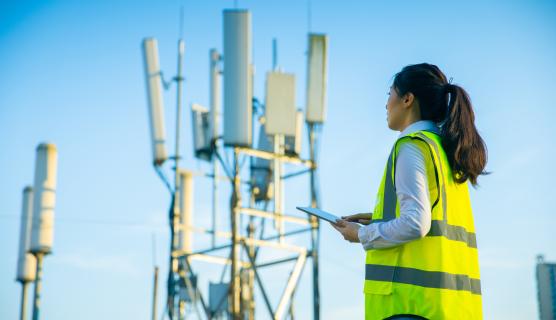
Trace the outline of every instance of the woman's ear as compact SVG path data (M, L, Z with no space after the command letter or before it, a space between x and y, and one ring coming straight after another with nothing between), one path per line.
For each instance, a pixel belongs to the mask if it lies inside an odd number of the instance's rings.
M402 98L402 102L405 108L407 108L411 106L413 104L415 100L415 96L411 92L407 92Z

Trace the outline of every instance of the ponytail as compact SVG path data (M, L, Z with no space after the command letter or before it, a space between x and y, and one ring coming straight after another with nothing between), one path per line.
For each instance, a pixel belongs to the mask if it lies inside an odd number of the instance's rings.
M484 170L487 160L487 154L486 145L476 129L474 122L475 118L470 99L466 91L458 85L446 84L444 87L445 92L450 96L448 105L446 118L441 127L442 143L454 175L454 180L458 183L462 183L468 180L476 187L478 175L487 174Z
M446 77L438 67L431 64L423 63L404 67L394 78L393 85L401 97L410 91L419 102L421 119L434 121L441 127L442 145L447 155L454 179L458 184L469 180L473 186L477 186L477 179L479 175L488 174L484 171L487 160L487 152L486 145L476 129L474 122L475 118L470 99L466 91L459 86L448 83Z

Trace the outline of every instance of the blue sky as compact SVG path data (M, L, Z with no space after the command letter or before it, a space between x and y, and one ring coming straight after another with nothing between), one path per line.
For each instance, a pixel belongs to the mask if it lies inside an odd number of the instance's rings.
M12 320L18 316L20 287L15 278L22 188L33 181L34 149L42 140L57 144L59 157L54 253L45 260L42 316L49 319L149 318L152 283L152 233L157 238L156 259L165 275L168 237L166 217L168 194L152 169L143 69L140 43L146 35L158 38L161 66L167 76L175 74L179 8L184 5L185 75L184 108L195 102L208 105L208 49L222 49L222 9L233 7L233 1L185 1L3 1L0 5L0 175L3 180L0 186L0 317ZM453 4L443 1L312 1L311 31L329 34L328 119L323 128L320 157L320 185L323 208L339 214L371 210L390 146L398 134L387 129L385 105L392 76L407 64L426 62L437 64L450 78L468 90L475 108L477 125L489 149L488 175L480 179L481 186L471 193L479 244L485 319L528 319L537 317L536 290L534 274L535 256L542 252L550 262L556 260L555 216L550 204L556 193L552 160L556 155L551 134L556 113L551 97L556 88L556 3L548 1L467 1ZM296 74L297 105L304 106L307 25L307 1L238 1L238 5L252 11L256 97L264 99L264 74L272 67L271 44L274 37L278 39L280 67ZM323 224L321 246L321 286L323 319L362 318L364 312L362 291L364 252L360 246L346 243L332 228ZM206 227L210 210L210 180L196 179L195 222ZM299 177L286 185L286 209L294 215L294 206L308 203L307 178ZM296 311L302 320L311 316L310 269L305 270L296 298ZM185 153L184 167L205 171L211 167L192 158L190 114L185 111L182 149ZM169 147L173 142L175 93L173 87L165 95ZM220 274L201 263L203 282ZM220 226L227 227L226 200L220 205ZM280 293L282 279L268 279L268 288ZM196 239L195 248L202 248L208 239ZM220 198L227 199L229 188L223 185ZM264 305L259 301L259 313L264 316Z

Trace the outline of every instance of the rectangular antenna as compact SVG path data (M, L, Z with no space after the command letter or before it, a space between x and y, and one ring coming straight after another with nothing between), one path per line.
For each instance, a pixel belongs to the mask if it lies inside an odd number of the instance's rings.
M147 38L143 40L143 50L148 102L150 127L151 135L153 158L153 162L157 165L161 165L167 158L167 152L165 146L164 105L163 107L162 76L160 69L159 62L157 40L153 38Z
M302 131L303 125L303 118L304 118L302 110L298 109L296 115L296 123L295 121L296 128L295 132L296 132L294 136L288 136L290 135L285 136L285 153L289 155L297 156L301 155Z
M251 180L254 189L255 201L271 200L273 194L271 184L272 171L270 160L256 157L253 161L250 172L251 172ZM258 150L273 152L274 140L272 136L268 136L265 131L265 125L263 122L259 129L258 146Z
M252 143L252 84L251 47L251 17L250 12L243 10L224 10L224 72L224 144L230 146L242 146L251 147Z
M203 160L210 161L212 158L212 149L211 145L212 137L212 129L210 113L208 109L198 104L193 103L191 108L192 112L192 119L194 147L194 152L196 157Z
M307 72L306 113L306 121L312 123L324 123L326 116L326 94L327 72L327 45L328 39L327 35L321 34L309 34L309 44Z
M295 121L296 117L295 98L295 75L277 72L267 72L266 92L265 113L266 122L265 127L267 135L274 135L278 134L295 136L296 130L296 125Z

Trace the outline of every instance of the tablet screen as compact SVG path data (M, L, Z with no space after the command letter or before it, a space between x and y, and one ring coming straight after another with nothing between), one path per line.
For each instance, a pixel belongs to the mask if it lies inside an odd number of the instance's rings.
M297 209L305 212L312 215L324 220L334 223L338 220L340 220L340 218L330 213L316 208L306 207L296 207Z

